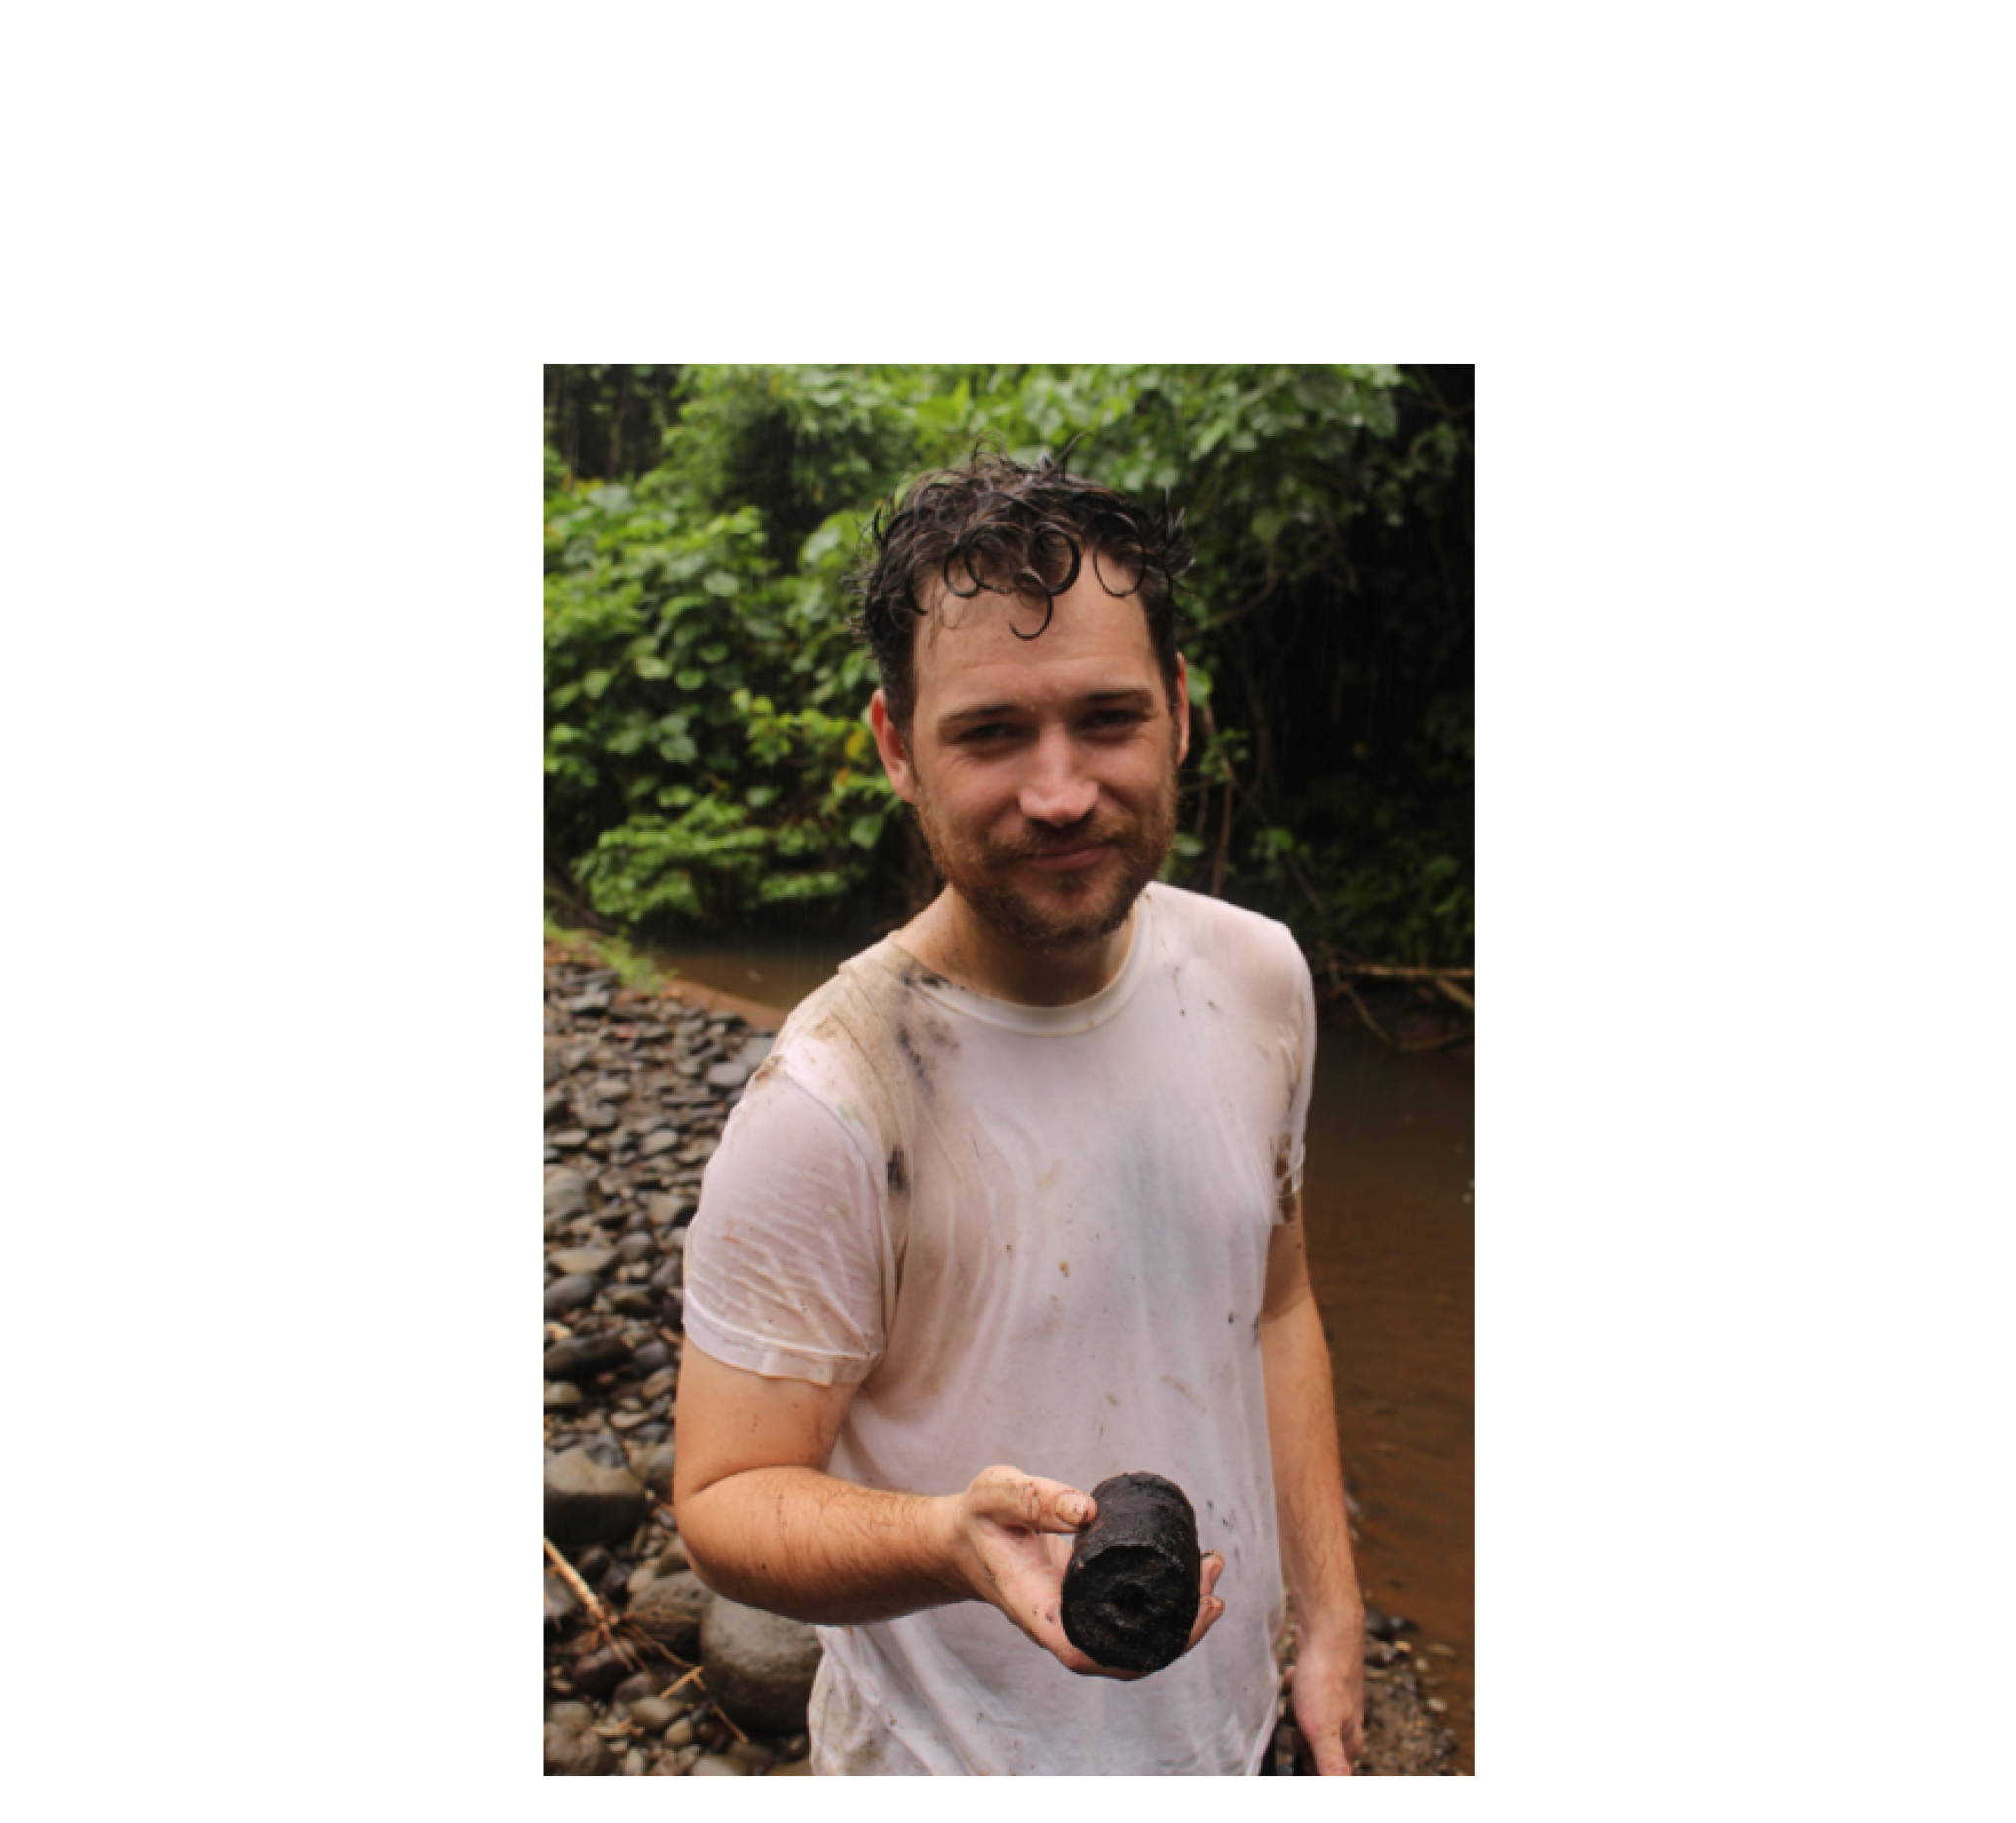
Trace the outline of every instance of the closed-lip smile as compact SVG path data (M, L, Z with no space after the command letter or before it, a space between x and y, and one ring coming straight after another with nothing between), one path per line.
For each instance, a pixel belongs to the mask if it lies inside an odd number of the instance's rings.
M1047 872L1066 872L1079 870L1094 864L1107 852L1108 845L1101 842L1065 851L1033 857L1030 864Z

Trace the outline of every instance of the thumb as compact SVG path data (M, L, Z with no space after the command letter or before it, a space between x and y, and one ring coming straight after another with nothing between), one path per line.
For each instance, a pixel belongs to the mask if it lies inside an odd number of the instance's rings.
M1082 1529L1096 1514L1096 1505L1088 1495L1062 1482L1028 1475L1012 1466L999 1465L983 1470L969 1486L969 1498L976 1513L994 1522L1044 1532L1067 1533Z

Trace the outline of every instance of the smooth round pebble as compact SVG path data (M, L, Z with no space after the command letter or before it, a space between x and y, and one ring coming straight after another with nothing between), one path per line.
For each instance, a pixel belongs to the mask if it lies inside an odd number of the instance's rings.
M631 1719L651 1732L662 1732L676 1719L679 1713L672 1704L660 1697L653 1696L634 1702L631 1707Z
M721 1754L705 1754L691 1767L691 1776L746 1776L746 1769L736 1761Z

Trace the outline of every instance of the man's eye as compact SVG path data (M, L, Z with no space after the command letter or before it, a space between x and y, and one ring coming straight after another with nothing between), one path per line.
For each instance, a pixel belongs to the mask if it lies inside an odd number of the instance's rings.
M1005 724L984 724L966 731L959 736L960 744L984 744L1002 739L1012 732Z

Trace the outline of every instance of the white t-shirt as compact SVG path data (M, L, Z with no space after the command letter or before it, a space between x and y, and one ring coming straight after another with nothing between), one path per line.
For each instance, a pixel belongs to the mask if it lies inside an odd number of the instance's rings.
M1284 1196L1300 1186L1315 1017L1307 963L1284 926L1214 900L1155 885L1138 900L1129 952L1117 977L1093 999L1058 1009L1004 1003L944 982L891 940L870 948L792 1014L729 1121L708 1168L686 1254L685 1325L691 1342L722 1362L765 1375L859 1386L838 1436L830 1471L860 1485L928 1494L958 1492L985 1466L1004 1462L1088 1491L1110 1475L1146 1469L1176 1481L1195 1505L1202 1548L1222 1550L1224 1614L1196 1649L1164 1671L1131 1683L1072 1674L987 1603L967 1602L877 1624L819 1629L826 1651L811 1709L814 1770L821 1773L1249 1773L1271 1731L1282 1593L1259 1341L1266 1255Z

